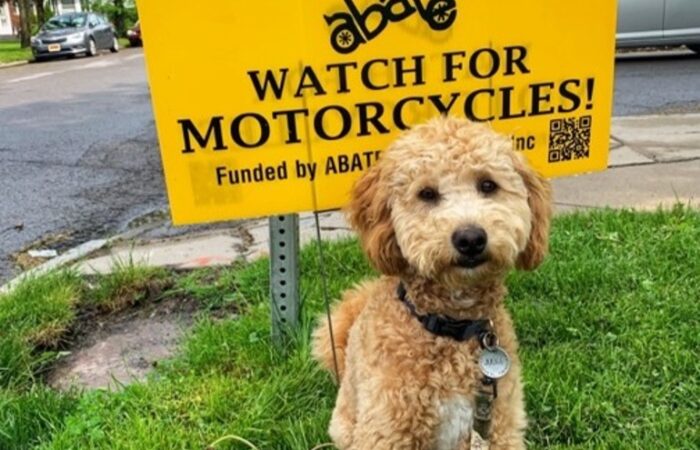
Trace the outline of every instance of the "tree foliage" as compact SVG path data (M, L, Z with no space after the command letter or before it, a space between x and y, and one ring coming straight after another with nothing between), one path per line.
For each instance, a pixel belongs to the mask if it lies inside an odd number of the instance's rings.
M131 27L137 20L137 13L133 1L125 0L94 0L88 2L88 9L105 15L114 26L116 31L119 36L125 36L127 29Z
M137 20L137 11L133 0L81 0L82 9L88 11L94 11L105 15L114 26L118 35L123 37L126 32ZM20 43L23 48L29 46L32 33L36 31L37 27L53 16L52 4L51 0L15 0L19 13L19 31ZM0 0L0 5L11 2L11 0Z

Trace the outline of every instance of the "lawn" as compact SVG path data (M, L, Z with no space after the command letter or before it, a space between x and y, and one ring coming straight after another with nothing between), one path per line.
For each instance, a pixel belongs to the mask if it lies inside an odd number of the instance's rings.
M19 41L13 40L5 41L0 39L0 64L13 62L30 60L33 58L32 53L30 48L22 49L20 48ZM119 38L119 44L121 49L129 47L129 41L125 38Z
M125 269L123 274L88 284L71 273L60 273L29 282L0 302L0 449L248 449L308 450L329 441L326 431L336 389L329 375L320 371L309 357L308 333L322 303L315 247L302 250L303 328L282 353L274 350L269 340L268 273L267 260L219 271L198 271L183 275ZM561 216L554 221L551 256L535 273L514 273L509 280L509 303L520 339L530 426L528 433L529 449L697 449L700 439L697 423L700 404L700 321L700 212L678 207L669 212L602 211ZM164 295L184 295L198 299L206 307L175 358L163 363L147 381L113 392L104 391L57 393L41 384L41 374L56 356L51 347L69 327L87 298L102 305L124 307L125 287L148 278L170 278L172 287ZM330 292L334 295L372 273L354 240L326 244ZM236 319L216 320L207 312L233 302L242 311Z
M19 41L13 40L5 41L0 39L0 64L18 61L23 61L31 59L32 57L31 49L27 48L24 49L20 48Z

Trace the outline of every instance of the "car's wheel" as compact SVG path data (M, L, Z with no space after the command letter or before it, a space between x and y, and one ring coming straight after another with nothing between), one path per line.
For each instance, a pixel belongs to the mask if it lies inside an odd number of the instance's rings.
M90 56L91 57L96 55L97 53L97 47L94 39L90 38L88 42L87 50L86 52L86 56Z
M697 54L700 54L700 44L696 44L694 45L687 45L687 46L689 49Z
M118 40L116 36L113 36L113 42L111 48L110 46L110 51L113 53L115 53L119 51L119 44Z

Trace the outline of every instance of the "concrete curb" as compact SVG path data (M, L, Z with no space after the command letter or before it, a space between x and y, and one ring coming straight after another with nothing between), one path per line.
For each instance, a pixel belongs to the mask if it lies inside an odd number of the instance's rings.
M690 49L682 48L674 48L672 49L644 50L636 51L616 52L615 59L619 61L642 59L657 58L686 57L692 57L698 55Z
M51 259L38 266L23 273L8 282L4 285L0 287L0 294L9 293L19 284L23 281L46 273L52 270L75 261L85 256L102 248L110 242L110 239L98 239L83 243L69 250L57 257Z
M106 239L97 239L85 242L68 250L62 254L45 262L38 266L22 273L9 281L0 287L0 294L5 294L10 292L19 284L24 280L39 276L50 271L75 262L115 242L131 239L152 229L161 225L165 220L150 223L127 231Z
M0 69L4 69L9 68L21 66L29 64L31 62L28 60L23 60L25 61L20 61L0 64Z

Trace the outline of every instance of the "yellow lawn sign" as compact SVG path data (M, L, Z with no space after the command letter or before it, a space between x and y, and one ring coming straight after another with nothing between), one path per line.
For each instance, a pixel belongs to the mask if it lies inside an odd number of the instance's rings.
M402 130L444 113L490 123L495 129L511 135L514 148L526 155L534 167L547 176L561 176L605 169L607 163L612 102L616 2L608 0L314 0L210 0L202 4L186 0L137 2L144 35L146 60L173 222L185 224L343 207L353 182L381 156L381 152Z

